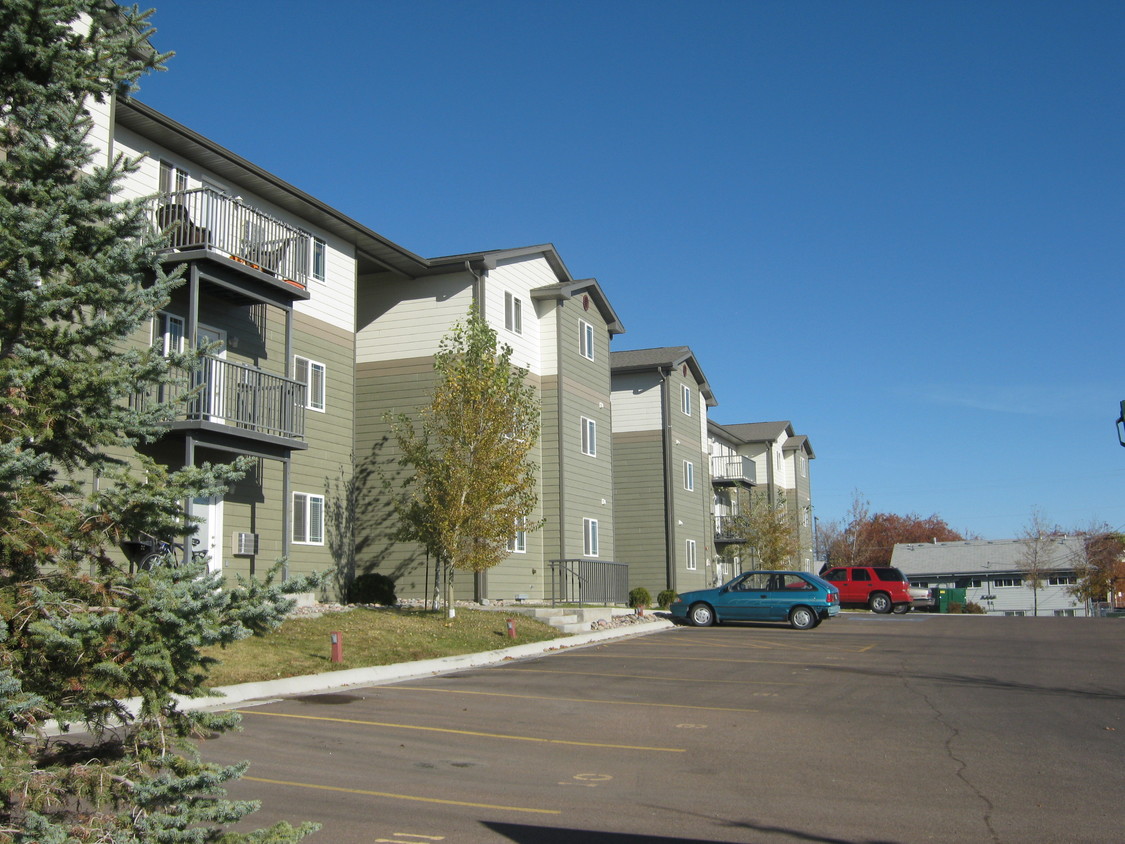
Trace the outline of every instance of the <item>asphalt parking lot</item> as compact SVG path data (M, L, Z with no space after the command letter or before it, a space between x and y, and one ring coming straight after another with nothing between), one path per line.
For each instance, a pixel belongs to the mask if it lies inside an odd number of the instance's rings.
M1115 619L998 618L845 614L809 632L752 624L672 630L485 668L335 693L280 700L243 709L243 732L202 743L203 755L220 762L250 759L251 769L229 794L264 802L252 825L316 819L324 828L310 842L484 842L630 844L645 842L1105 842L1125 837L1125 622Z

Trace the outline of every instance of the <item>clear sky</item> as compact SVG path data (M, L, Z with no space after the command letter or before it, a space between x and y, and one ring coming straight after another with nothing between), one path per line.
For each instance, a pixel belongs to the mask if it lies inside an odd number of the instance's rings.
M1112 424L1125 393L1125 3L1114 0L729 2L336 0L154 0L158 48L177 51L167 73L144 80L140 99L424 257L553 242L575 278L597 277L625 326L615 350L688 344L699 360L719 403L710 415L721 424L787 419L812 441L813 503L820 521L843 518L857 489L877 512L939 514L956 530L994 539L1014 537L1037 508L1048 522L1079 528L1097 519L1125 529L1125 457Z

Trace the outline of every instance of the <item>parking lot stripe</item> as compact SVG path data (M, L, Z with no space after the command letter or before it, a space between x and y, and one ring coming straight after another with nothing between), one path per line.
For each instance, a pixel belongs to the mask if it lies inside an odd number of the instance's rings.
M240 780L269 784L380 797L392 799L430 803L516 812L559 815L561 810L498 805L400 794L303 782L289 781L247 776L242 776Z
M638 659L662 661L740 663L753 664L790 665L807 667L814 666L830 665L835 663L804 661L806 662L769 659L747 658L741 659L722 657L686 656L679 657L673 656L659 656L655 657L641 656L634 656L630 659ZM577 652L568 655L570 659L581 658L606 659L621 659L621 657L608 654L584 653Z
M521 695L515 694L449 689L443 689L395 685L380 688L385 691L415 691L435 693L471 695L533 700L540 700L627 706L662 708L673 708L735 712L755 713L760 710L755 709L699 706L675 703L660 703L629 701L620 701L605 699L591 699L550 696Z
M658 675L641 675L603 672L573 671L565 671L542 669L509 667L501 670L506 672L510 671L581 676L649 680L678 683L683 683L683 678L678 676ZM757 685L780 685L801 686L807 684L803 683L780 681L760 681L738 680L719 678L708 678L708 684Z
M412 725L333 717L271 712L260 710L243 710L242 714L259 715L273 717L382 727L396 729L446 733L478 737L508 740L620 750L631 750L649 752L686 752L686 748L639 746L546 738L531 736L523 736L417 725Z

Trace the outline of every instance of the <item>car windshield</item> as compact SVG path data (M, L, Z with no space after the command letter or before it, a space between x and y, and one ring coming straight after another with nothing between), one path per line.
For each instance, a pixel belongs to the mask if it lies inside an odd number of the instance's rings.
M905 582L907 579L899 569L891 567L877 567L874 570L878 579L882 581L888 581Z

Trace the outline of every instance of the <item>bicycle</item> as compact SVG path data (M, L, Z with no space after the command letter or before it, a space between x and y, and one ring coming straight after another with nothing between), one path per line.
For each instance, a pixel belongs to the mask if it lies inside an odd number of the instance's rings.
M138 571L150 571L155 565L169 565L174 568L178 568L183 562L183 553L185 546L181 543L152 539L152 549L144 554L137 563ZM204 559L208 556L206 551L199 551L194 548L191 553L193 562ZM192 546L198 546L200 541L196 536L192 541Z

